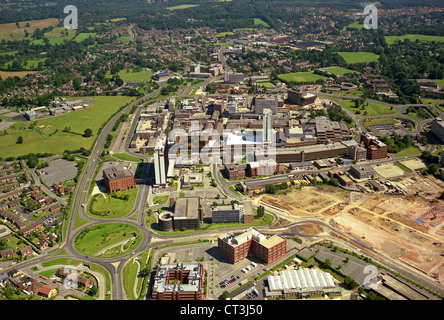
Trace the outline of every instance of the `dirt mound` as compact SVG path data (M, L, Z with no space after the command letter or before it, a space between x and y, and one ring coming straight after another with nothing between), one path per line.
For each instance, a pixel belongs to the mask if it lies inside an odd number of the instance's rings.
M323 228L319 224L313 223L305 223L307 224L300 225L298 228L301 233L305 235L312 236L316 235L322 232L323 232Z

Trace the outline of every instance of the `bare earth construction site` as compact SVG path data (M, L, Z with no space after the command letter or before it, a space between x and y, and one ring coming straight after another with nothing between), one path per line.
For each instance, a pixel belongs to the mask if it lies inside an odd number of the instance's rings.
M444 245L444 200L437 200L440 188L434 187L439 182L432 178L416 177L414 182L409 178L398 181L397 185L402 185L409 195L397 195L373 194L353 192L331 193L328 189L313 187L306 187L301 190L296 189L284 195L279 195L272 197L264 196L259 199L264 203L286 210L287 214L297 217L320 217L332 225L339 228L351 236L360 238L381 255L380 257L390 257L424 273L435 279L440 283L444 283ZM308 235L315 235L323 231L321 226L311 223L300 227L301 233Z

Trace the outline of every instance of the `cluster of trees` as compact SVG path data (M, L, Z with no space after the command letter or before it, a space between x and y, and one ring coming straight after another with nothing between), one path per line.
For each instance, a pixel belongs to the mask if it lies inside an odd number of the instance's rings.
M163 86L160 93L162 93L160 94L166 96L177 91L178 89L178 87L174 85L170 84L167 84L164 88Z
M395 133L393 133L389 136L379 137L379 139L387 145L387 151L390 153L397 153L412 146L414 146L414 143L410 135L406 135L402 137Z
M427 169L425 173L434 175L435 177L444 181L444 173L440 171L440 161L439 156L434 155L427 151L423 151L420 158L427 164Z
M89 128L85 129L84 132L83 137L91 137L93 134L93 130Z
M443 51L440 45L436 43L416 41L414 42L407 39L390 45L385 45L383 54L380 57L379 62L381 73L388 81L391 88L400 98L399 103L417 103L420 91L420 86L414 79L426 78L431 79L440 79L444 77L444 69L441 55Z
M353 122L352 118L349 116L347 114L339 105L335 105L331 107L330 106L327 110L327 113L329 117L332 121L344 121L348 124L352 124Z
M113 132L117 130L120 124L121 123L127 121L128 117L128 114L122 114L118 119L112 129Z
M104 149L105 149L109 148L112 142L113 136L110 134L108 134L105 142Z
M411 113L415 113L418 118L421 119L426 119L431 118L431 116L428 111L424 108L422 107L418 107L410 106L406 108L404 113L406 114Z
M287 183L283 182L285 183L277 184L272 184L266 185L265 190L266 193L272 194L276 194L279 190L283 190L288 188L288 187Z
M263 217L265 214L265 210L264 206L259 206L257 209L257 216L259 217Z
M113 192L112 194L111 192L111 197L115 198L116 199L125 200L125 201L129 200L130 197L129 194L125 194L118 192Z
M217 89L217 87L209 83L206 87L205 89L208 94L212 94L216 93Z

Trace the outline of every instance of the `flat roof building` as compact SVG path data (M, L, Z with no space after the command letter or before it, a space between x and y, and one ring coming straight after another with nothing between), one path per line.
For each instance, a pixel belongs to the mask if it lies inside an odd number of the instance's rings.
M244 194L259 193L263 191L264 191L267 185L275 185L285 183L288 185L291 185L291 181L289 177L285 175L279 175L264 179L258 179L242 182L244 186Z
M291 270L289 269L280 271L277 275L271 275L267 277L268 282L268 286L265 293L266 297L291 297L320 296L330 293L335 294L340 293L340 289L335 282L331 274L327 272L321 272L314 269L301 268Z
M264 109L269 109L273 115L276 115L278 106L278 101L275 97L271 96L270 97L266 96L256 96L254 100L255 107L254 110L255 114L262 115L264 114Z
M253 223L254 217L254 213L251 201L245 201L244 203L240 204L237 203L232 205L219 205L211 207L212 217L212 223Z
M204 274L203 265L199 263L194 264L190 263L179 263L177 264L167 264L158 266L154 278L154 282L151 297L152 300L203 300L203 290Z
M444 141L444 122L441 118L437 118L432 121L431 130L441 141Z
M173 72L167 69L165 70L163 70L157 73L152 76L152 79L156 81L163 81L167 80L173 76L174 74Z
M177 198L174 205L174 216L172 217L173 221L173 226L174 230L180 230L181 228L190 229L198 229L200 226L199 201L199 197L193 197L191 198Z
M246 172L248 176L253 177L267 175L272 175L278 172L279 172L279 166L275 160L273 159L269 159L265 160L261 160L247 163L247 165Z
M267 265L286 255L287 240L276 234L268 238L253 227L240 234L235 236L234 234L227 233L218 237L218 250L232 263L236 263L244 259L249 255L254 255Z
M298 105L303 106L311 104L315 102L317 96L315 94L307 92L303 87L298 87L291 89L287 89L288 98L286 99L290 102Z
M364 145L367 150L367 159L371 160L382 159L387 157L387 150L388 148L386 144L381 141L375 136L371 135L367 133L363 133L362 135L361 133L361 141Z
M167 155L165 152L165 139L161 139L159 138L156 142L156 144L154 152L154 166L155 180L155 184L158 186L162 186L166 185L167 181L166 179L167 171L168 160L167 159Z
M339 142L334 142L336 143L326 144L312 145L300 147L282 148L278 148L274 151L275 155L276 162L281 163L287 163L300 162L311 161L319 159L328 158L332 158L337 157L344 154L347 154L348 150L347 146ZM260 152L255 152L257 156Z
M134 176L127 167L123 166L118 166L120 167L114 166L116 167L111 167L103 170L103 178L110 192L110 193L135 188Z
M237 179L245 177L245 168L240 169L237 165L231 164L225 164L224 167L224 171L229 179Z
M375 176L376 176L376 171L370 166L357 166L354 165L350 166L350 174L354 177L358 179L362 179L371 178Z

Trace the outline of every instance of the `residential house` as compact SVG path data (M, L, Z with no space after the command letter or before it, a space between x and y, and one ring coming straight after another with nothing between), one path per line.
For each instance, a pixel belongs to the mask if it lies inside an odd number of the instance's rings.
M10 258L14 256L14 250L10 248L8 249L7 249L0 251L0 258L4 259L5 258Z
M0 286L4 286L7 282L9 278L7 273L2 273L4 274L0 274Z
M33 253L33 251L31 247L32 246L27 246L19 250L21 256L24 257L29 255Z
M57 295L57 289L52 286L48 285L45 285L41 287L40 288L38 291L39 295L44 296L42 297L50 298Z

